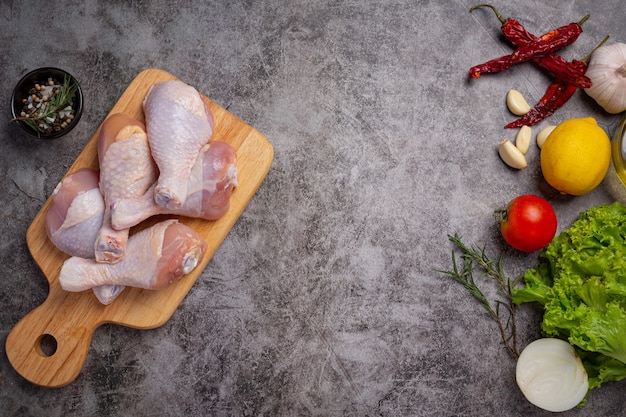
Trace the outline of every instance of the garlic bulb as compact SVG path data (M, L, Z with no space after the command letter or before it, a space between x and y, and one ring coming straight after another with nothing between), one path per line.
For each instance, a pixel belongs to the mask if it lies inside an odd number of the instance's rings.
M592 82L592 87L585 89L586 93L608 112L612 114L620 113L626 109L626 44L622 43L613 44L599 47L592 55L587 69L586 74Z
M547 411L558 412L566 411L578 405L585 397L589 389L588 377L580 359L571 345L565 341L553 338L543 338L532 342L523 350L518 359L516 370L516 381L522 392L529 402Z

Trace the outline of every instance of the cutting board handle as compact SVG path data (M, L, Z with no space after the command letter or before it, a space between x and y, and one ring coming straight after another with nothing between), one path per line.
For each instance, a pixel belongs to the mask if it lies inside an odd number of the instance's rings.
M66 316L67 311L59 310L56 306L71 305L74 297L79 305L82 300L73 294L60 291L52 291L44 303L31 311L16 324L9 334L6 341L6 351L8 359L17 372L26 379L35 384L48 387L62 387L73 381L79 374L87 356L93 332L97 326L93 323L84 323ZM88 308L94 308L93 304Z

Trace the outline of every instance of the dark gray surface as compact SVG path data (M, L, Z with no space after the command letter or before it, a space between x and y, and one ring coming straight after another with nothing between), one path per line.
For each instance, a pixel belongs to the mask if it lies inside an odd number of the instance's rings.
M0 125L0 161L2 212L0 251L0 332L3 347L12 326L47 297L47 282L31 258L24 240L27 228L66 171L131 80L144 68L159 67L181 78L263 133L275 147L275 161L263 185L173 317L164 326L147 332L108 324L96 330L83 371L73 383L57 390L34 386L15 373L4 353L0 358L0 404L3 415L38 416L276 415L285 416L514 416L547 415L525 401L514 382L514 362L500 345L496 327L462 288L435 271L450 266L449 233L460 232L468 242L487 246L492 255L504 250L507 269L515 275L536 263L537 254L521 254L504 247L491 212L519 194L536 192L554 203L562 231L587 207L613 201L602 187L577 199L561 196L542 181L536 147L530 147L528 169L517 173L506 168L496 153L497 142L515 134L501 129L512 118L504 104L506 91L519 88L532 104L542 96L550 78L531 64L468 82L468 67L511 51L499 34L499 22L489 10L467 12L474 2L405 0L381 1L74 1L53 2L3 1L0 11L0 70L2 74L0 119L8 120L11 86L30 69L51 65L64 68L81 80L87 105L79 126L64 139L51 142L30 140L6 123ZM561 53L568 59L583 57L608 33L612 42L626 41L621 1L600 1L494 2L505 16L516 17L536 35L592 13L579 40ZM624 383L613 383L594 391L586 407L565 415L597 416L622 414ZM620 117L605 114L580 91L548 123L591 115L612 135ZM521 345L538 337L537 313L528 308L522 312Z

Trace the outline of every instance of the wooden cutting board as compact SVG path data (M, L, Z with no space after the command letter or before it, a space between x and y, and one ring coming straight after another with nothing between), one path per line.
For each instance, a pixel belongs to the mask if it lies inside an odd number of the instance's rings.
M270 169L274 155L272 146L264 136L229 112L203 96L213 113L215 124L212 140L220 140L230 143L237 150L239 186L233 191L230 208L225 216L215 222L181 217L179 221L193 228L207 240L208 248L202 262L192 273L163 290L155 291L127 288L108 306L103 305L96 299L91 290L78 293L65 292L57 281L62 264L69 257L54 247L47 237L45 229L45 215L52 198L47 200L27 231L27 244L33 257L49 282L49 294L46 300L17 323L6 338L6 350L9 361L18 373L34 384L49 387L62 387L73 381L79 374L86 359L93 333L103 323L112 323L142 329L154 328L162 325L171 317L257 190ZM146 69L133 80L108 114L122 112L144 121L142 102L150 86L155 82L177 78L168 73L157 69ZM98 168L97 143L100 126L69 170L66 176L82 167ZM135 229L145 227L145 223Z

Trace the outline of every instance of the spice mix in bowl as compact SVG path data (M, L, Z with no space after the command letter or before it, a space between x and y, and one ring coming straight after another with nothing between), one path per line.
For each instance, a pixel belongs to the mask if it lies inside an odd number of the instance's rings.
M60 137L68 133L78 122L82 114L83 100L82 90L79 83L72 75L65 71L54 67L45 67L31 71L21 78L14 89L11 100L13 121L17 123L23 131L31 136L43 139L51 139Z

